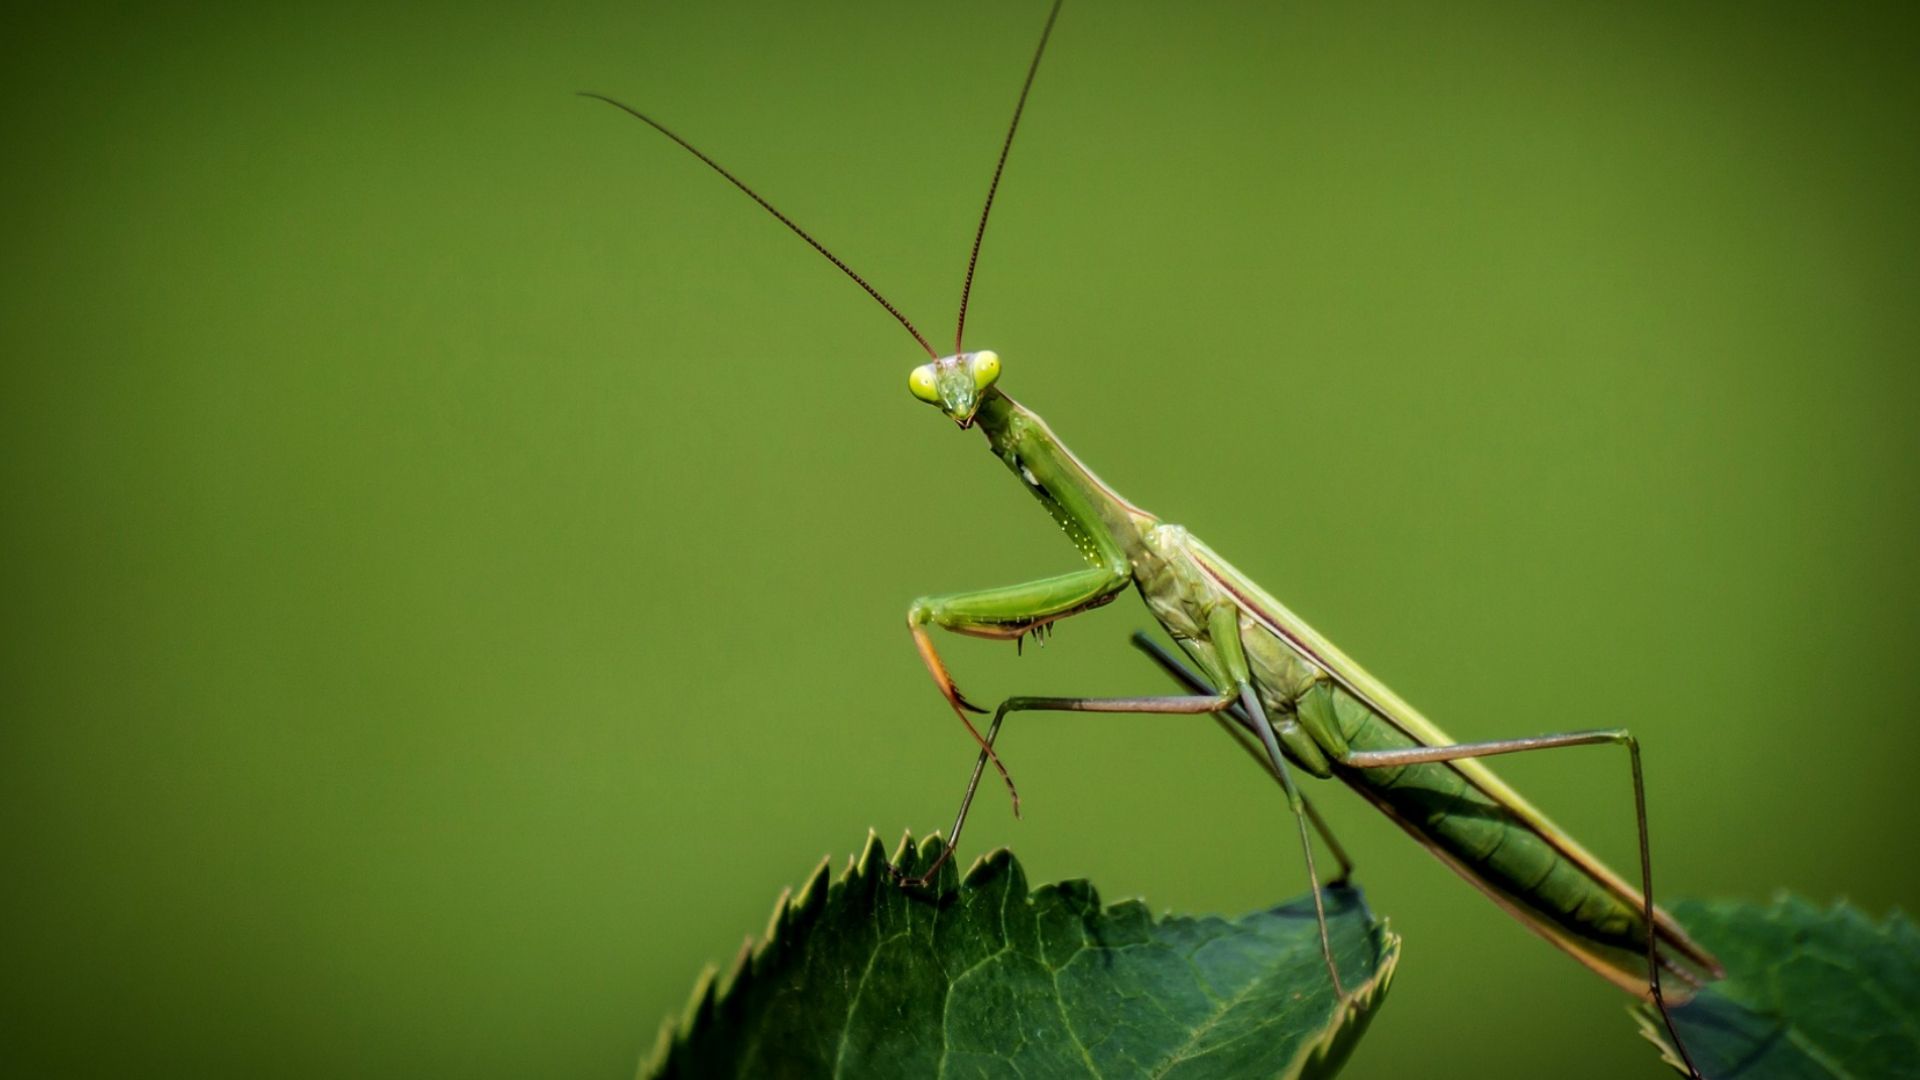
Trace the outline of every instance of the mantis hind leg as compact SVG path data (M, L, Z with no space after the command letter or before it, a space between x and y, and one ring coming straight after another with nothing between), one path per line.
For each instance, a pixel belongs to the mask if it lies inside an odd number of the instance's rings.
M1336 995L1343 999L1347 996L1340 978L1332 949L1321 886L1315 865L1304 798L1294 781L1280 749L1277 737L1250 683L1242 680L1239 685L1240 705L1255 728L1266 751L1268 762L1282 786L1295 817L1310 884L1323 956Z
M1569 746L1615 743L1625 745L1629 751L1634 790L1642 889L1641 906L1647 929L1648 990L1692 1076L1700 1077L1673 1023L1661 984L1651 881L1651 862L1642 764L1637 739L1625 728L1432 747L1419 747L1386 751L1352 751L1338 762L1352 768L1381 768L1455 760ZM1135 632L1131 641L1180 683L1197 692L1209 688L1205 680L1143 632ZM1350 864L1309 803L1305 806L1346 872ZM1244 710L1238 706L1226 713L1250 733L1254 726ZM1251 751L1246 734L1230 728L1226 729Z
M1698 1080L1701 1076L1675 1026L1662 989L1656 914L1652 898L1651 863L1642 763L1638 740L1625 728L1545 735L1442 746L1420 746L1389 750L1352 751L1337 760L1339 764L1356 769L1401 767L1564 747L1606 744L1624 745L1629 752L1636 816L1641 885L1641 911L1646 930L1645 946L1647 961L1649 994L1685 1064L1690 1076Z

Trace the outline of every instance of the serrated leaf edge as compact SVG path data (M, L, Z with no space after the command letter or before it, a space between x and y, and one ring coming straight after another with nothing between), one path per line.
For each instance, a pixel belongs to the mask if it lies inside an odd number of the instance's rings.
M914 843L911 832L904 833L890 861L875 830L870 829L858 855L850 855L840 875L829 878L833 855L824 856L798 890L784 887L774 904L761 939L746 938L724 975L710 962L702 970L680 1015L663 1019L651 1053L642 1061L638 1074L641 1080L660 1074L676 1046L684 1044L731 995L745 986L782 938L782 934L823 911L831 886L857 884L906 863L910 852L918 856L921 865L931 861L945 845L938 831ZM1347 1052L1390 987L1400 954L1401 940L1384 918L1373 925L1379 955L1374 973L1361 987L1351 989L1320 1037L1303 1046L1279 1080L1294 1080L1336 1055ZM932 888L939 891L968 886L1012 856L1010 849L997 847L977 856L958 880L952 860L943 865ZM1065 884L1086 888L1089 905L1106 911L1096 887L1082 879L1023 889L1030 901ZM1152 922L1173 915L1164 912Z
M1303 1047L1283 1076L1288 1080L1308 1074L1308 1070L1349 1052L1390 988L1400 955L1402 939L1391 928L1387 919L1381 918L1374 926L1378 955L1374 975L1358 988L1349 988L1346 997L1341 999L1321 1036ZM1316 1072L1311 1075L1330 1075Z
M882 871L874 865L876 859L888 867L904 860L913 844L911 833L903 834L896 857L889 862L876 830L870 830L858 854L850 856L838 877L830 877L833 855L825 855L797 890L790 886L783 889L775 901L760 939L747 938L724 973L712 962L704 966L679 1016L668 1015L661 1024L652 1050L642 1062L638 1074L641 1078L656 1075L669 1059L676 1045L684 1043L728 998L752 978L755 971L763 967L767 956L783 939L782 929L790 930L815 917L824 909L830 887L861 882ZM916 850L923 860L929 860L943 842L937 832L923 839ZM1006 850L996 849L976 859L965 876L969 881L987 859ZM943 884L952 872L951 862L940 871Z

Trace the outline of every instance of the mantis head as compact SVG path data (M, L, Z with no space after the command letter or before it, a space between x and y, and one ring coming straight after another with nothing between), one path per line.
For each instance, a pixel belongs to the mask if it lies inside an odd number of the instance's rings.
M997 354L990 350L960 353L937 359L914 369L909 378L909 390L918 399L937 406L963 429L970 427L984 393L997 379L1001 366Z

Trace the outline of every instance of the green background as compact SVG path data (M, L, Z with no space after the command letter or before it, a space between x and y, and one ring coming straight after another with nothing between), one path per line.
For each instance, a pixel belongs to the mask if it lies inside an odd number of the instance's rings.
M626 1076L700 970L761 929L778 890L865 837L945 827L972 753L910 649L901 616L915 594L1017 581L1071 567L1074 553L997 461L904 391L917 349L873 303L694 160L576 89L605 90L655 110L805 223L945 344L972 222L1045 5L591 5L63 6L5 30L0 188L0 588L0 822L4 951L0 1054L9 1075ZM1916 902L1920 492L1916 34L1896 13L1719 5L1074 5L1065 10L1030 104L982 261L968 343L1001 351L1005 385L1134 501L1193 528L1459 738L1629 724L1646 740L1658 881L1666 895L1850 897L1873 913ZM967 844L1012 844L1038 880L1075 876L1174 911L1239 913L1304 889L1290 824L1272 787L1204 722L1050 716L1017 723L1004 743L1028 816L984 798ZM1374 904L1407 939L1396 992L1349 1075L1662 1076L1612 989L1527 934L1351 796L1323 789ZM1123 643L1146 614L1127 599L1065 625L1045 651L952 640L948 655L970 694L1152 692L1163 684ZM1633 854L1625 757L1586 749L1502 764L1502 772L1617 865Z

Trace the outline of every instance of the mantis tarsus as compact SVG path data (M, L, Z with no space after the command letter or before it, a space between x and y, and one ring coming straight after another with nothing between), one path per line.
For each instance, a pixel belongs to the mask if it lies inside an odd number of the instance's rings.
M1018 794L993 745L1008 714L1041 711L1211 716L1232 732L1282 787L1295 818L1317 907L1321 890L1308 825L1317 826L1346 873L1347 859L1302 794L1293 772L1341 779L1520 922L1614 984L1657 1004L1684 1058L1686 1052L1667 1009L1722 970L1653 900L1639 745L1625 728L1458 744L1192 534L1127 502L1077 459L1039 417L997 387L1002 365L996 353L963 347L967 303L985 228L1012 141L1061 4L1055 0L1030 64L992 178L967 264L952 355L942 356L895 306L814 238L712 159L647 115L594 93L667 136L752 198L844 272L904 326L931 358L910 374L909 389L965 430L978 427L996 456L1025 484L1076 545L1087 566L1048 579L986 590L923 597L911 604L907 622L916 647L938 689L980 747L945 849L932 869L901 884L920 887L954 851L985 768L995 766L1018 812ZM1134 641L1183 686L1184 694L1114 698L1019 696L1002 701L983 735L969 715L985 712L961 694L933 642L931 628L1004 641L1049 633L1052 623L1111 602L1131 585L1184 655L1184 659L1137 634ZM1492 774L1480 757L1596 743L1622 745L1629 751L1638 828L1640 888L1631 887ZM1323 953L1335 992L1344 993L1320 913Z

